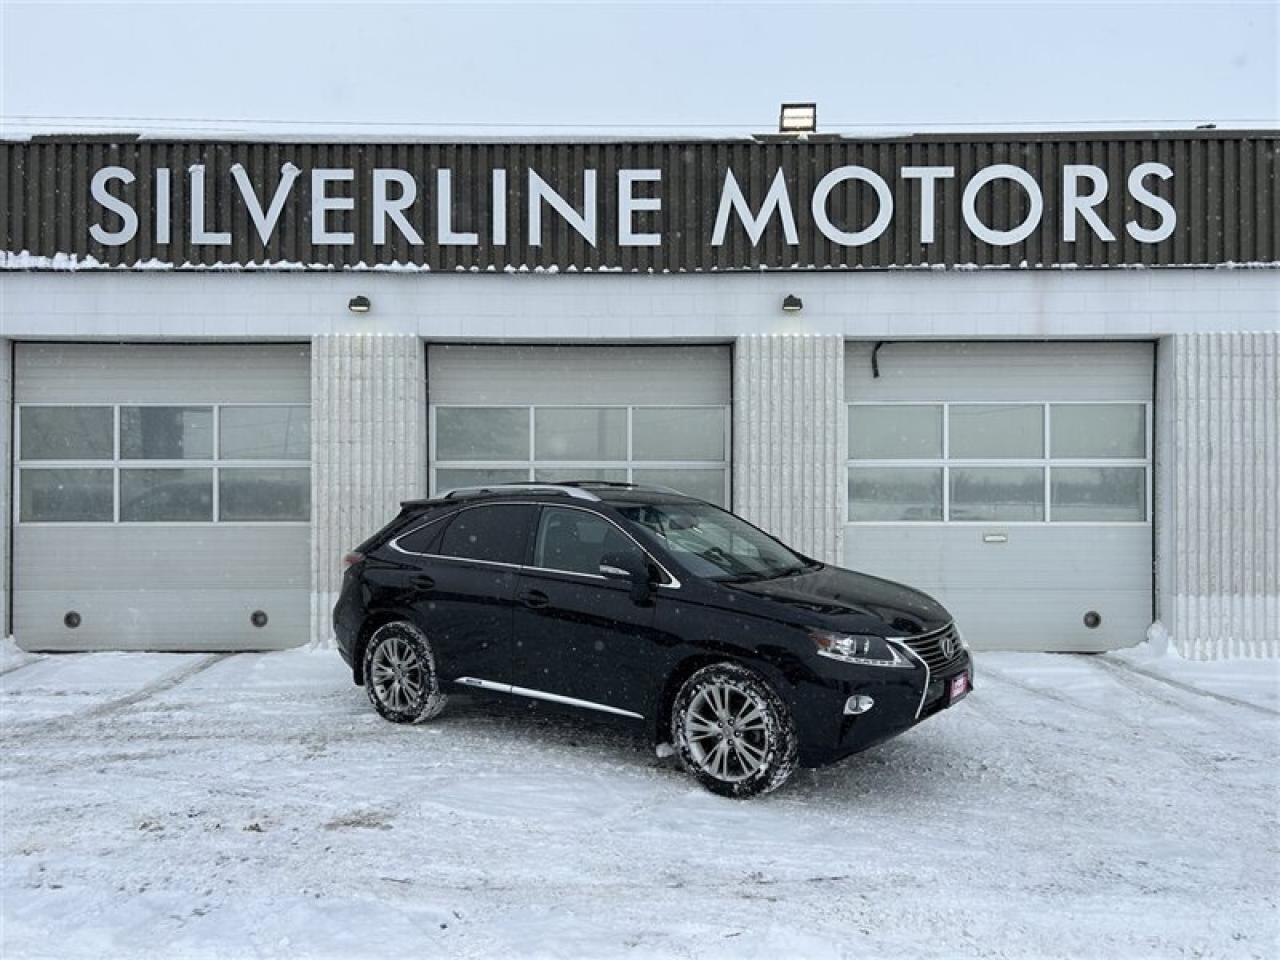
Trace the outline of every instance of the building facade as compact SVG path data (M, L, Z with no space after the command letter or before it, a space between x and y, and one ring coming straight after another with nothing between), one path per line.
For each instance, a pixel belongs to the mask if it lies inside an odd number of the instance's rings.
M976 648L1099 651L1138 644L1154 623L1185 656L1280 656L1280 133L1199 131L1182 133L740 141L532 143L278 143L52 139L0 144L0 268L0 483L5 484L4 621L27 649L258 649L325 641L344 554L390 518L402 499L478 482L587 478L667 485L725 505L812 556L921 586L945 601Z

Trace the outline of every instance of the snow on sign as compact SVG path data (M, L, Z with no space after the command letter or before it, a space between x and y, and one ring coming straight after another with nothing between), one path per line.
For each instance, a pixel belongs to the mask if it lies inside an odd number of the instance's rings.
M347 143L145 142L35 141L0 145L12 211L2 225L8 267L52 265L51 261L107 266L384 268L402 266L447 270L693 271L931 266L1051 266L1195 265L1276 260L1274 230L1251 228L1252 212L1273 205L1276 135L1197 133L965 139L939 137L878 141L836 139L805 142Z

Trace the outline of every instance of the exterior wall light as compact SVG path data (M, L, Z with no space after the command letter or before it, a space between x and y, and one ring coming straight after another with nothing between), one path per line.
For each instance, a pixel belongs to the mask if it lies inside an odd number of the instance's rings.
M817 110L816 103L783 103L780 110L779 133L784 134L807 134L816 132L816 118Z
M796 313L802 310L803 306L803 301L799 297L789 293L784 299L782 303L782 308L784 312L791 313Z
M351 312L361 314L369 312L371 305L370 298L361 294L350 299L348 303L348 308Z

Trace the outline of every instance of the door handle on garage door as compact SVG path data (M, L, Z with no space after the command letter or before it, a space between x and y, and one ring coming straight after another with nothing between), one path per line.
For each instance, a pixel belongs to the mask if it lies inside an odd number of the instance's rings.
M421 591L427 591L432 590L435 586L435 582L432 577L425 575L418 575L411 578L411 583L414 588Z
M540 590L530 589L519 594L518 599L527 607L535 609L543 608L549 605L550 601L549 597Z

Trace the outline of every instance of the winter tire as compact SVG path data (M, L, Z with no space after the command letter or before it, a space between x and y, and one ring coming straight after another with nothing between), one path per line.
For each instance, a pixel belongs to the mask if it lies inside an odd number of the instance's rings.
M686 681L675 698L672 713L672 741L685 769L707 789L722 796L745 798L767 793L784 784L797 766L798 742L793 720L784 702L758 674L738 664L720 663L701 668Z
M396 723L414 723L428 720L438 715L446 705L447 697L440 689L434 658L429 641L417 627L405 620L379 625L370 638L364 654L364 674L366 691L374 707L383 718Z

